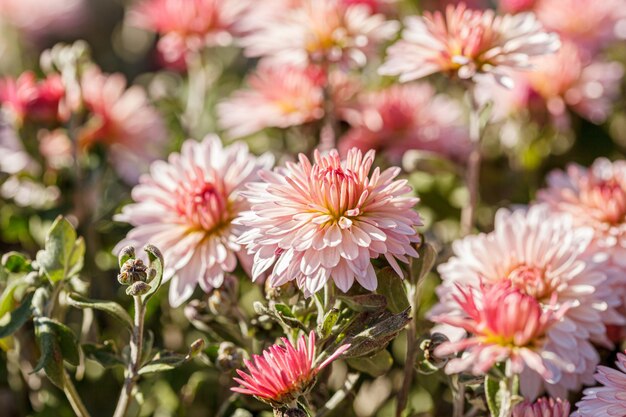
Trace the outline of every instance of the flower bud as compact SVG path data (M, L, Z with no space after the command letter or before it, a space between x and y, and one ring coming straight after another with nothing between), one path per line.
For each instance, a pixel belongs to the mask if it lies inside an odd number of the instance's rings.
M435 349L443 343L449 341L448 337L441 333L435 332L425 338L419 345L420 350L423 355L418 361L418 366L422 372L428 374L444 367L448 361L449 358L443 358L434 354Z
M118 281L123 285L129 285L140 281L145 282L148 278L147 267L141 259L127 259L122 266L120 272L118 275Z
M298 408L291 408L287 409L274 409L274 416L277 417L307 417L307 416L306 412Z
M120 252L118 256L118 260L119 266L121 269L125 263L130 259L134 259L136 257L135 252L135 250L133 246L125 246Z
M137 281L131 285L127 288L126 293L131 296L140 296L145 294L151 289L150 285L142 281Z
M241 367L243 362L243 357L241 349L237 347L237 346L230 342L223 342L219 345L218 352L216 362L216 366L220 369L225 371L235 369Z
M189 354L192 358L198 354L203 350L205 345L205 341L202 339L196 339L190 346L189 350Z

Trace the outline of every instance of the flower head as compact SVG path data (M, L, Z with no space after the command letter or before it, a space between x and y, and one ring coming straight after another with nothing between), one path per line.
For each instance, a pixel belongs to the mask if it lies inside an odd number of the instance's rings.
M272 19L250 35L242 39L246 55L252 57L266 57L276 63L283 64L307 65L311 63L339 63L344 65L355 64L362 67L375 47L395 34L397 30L397 21L387 21L383 14L373 14L368 6L361 4L350 5L340 0L302 0L298 6L284 9L281 13L274 14Z
M461 310L457 301L458 286L477 288L481 285L488 287L504 281L509 282L524 294L535 299L543 309L559 309L566 305L570 306L560 320L547 329L545 341L542 351L551 352L562 362L561 370L565 371L562 377L556 373L548 380L540 372L526 370L521 376L521 388L525 396L533 398L546 388L552 396L564 397L568 390L577 390L584 383L590 382L599 357L591 341L611 346L606 334L606 324L623 323L623 318L616 313L615 308L620 301L608 284L606 265L596 260L590 252L594 231L589 228L576 228L573 217L563 214L553 214L546 205L536 205L524 210L510 211L503 209L497 211L493 233L466 237L453 244L454 256L439 267L443 282L437 291L441 303L430 313L434 315L449 315Z
M262 355L253 355L252 361L244 360L248 373L237 369L239 377L233 379L243 387L232 387L232 391L248 395L252 395L278 408L286 406L311 388L318 373L335 360L348 349L350 345L344 345L339 348L330 356L320 363L316 355L315 340L315 333L311 331L308 338L303 334L299 339L295 348L287 338L282 338L283 346L275 344L264 351Z
M460 158L467 155L469 144L466 127L461 123L462 112L457 102L443 95L436 95L434 88L427 84L409 84L405 85L395 85L386 89L361 95L357 100L356 109L349 112L347 119L352 126L340 141L340 150L346 151L353 147L365 150L373 149L384 152L394 163L400 161L405 152L412 149L423 150Z
M423 16L406 18L406 27L400 40L389 48L387 61L380 67L379 73L383 75L399 75L401 82L411 81L440 71L464 79L470 79L485 74L489 74L502 84L510 88L512 81L506 71L514 69L526 69L530 67L530 57L555 52L559 46L558 36L546 32L532 14L528 13L513 15L496 16L494 10L469 10L463 2L456 6L449 5L444 14L438 11L433 13L425 12Z
M319 119L324 116L324 86L326 82L326 75L317 67L272 66L266 65L261 65L256 72L248 78L249 89L239 90L229 99L219 104L218 111L221 126L227 129L230 136L235 137L245 136L268 127L277 127L284 128L299 125Z
M512 417L569 417L570 413L570 406L569 401L545 397L537 400L534 403L527 400L517 405L513 410Z
M396 260L408 262L407 255L415 257L417 253L410 243L420 240L414 227L422 224L419 215L413 209L418 199L404 195L411 191L404 180L393 180L399 174L400 168L389 168L382 173L378 167L370 174L375 154L372 150L363 155L358 149L351 149L343 161L335 149L323 156L316 150L313 164L305 155L299 155L299 163L287 163L286 168L278 168L273 171L262 171L259 175L264 182L250 183L245 196L251 201L251 209L237 221L248 228L239 241L247 245L249 253L254 253L253 281L273 265L269 278L270 286L279 286L294 279L307 295L317 292L332 278L337 286L345 292L353 285L355 278L365 289L374 290L377 286L377 278L370 259L383 255L400 276L402 272Z
M596 380L602 386L588 388L583 391L584 396L580 402L576 403L577 410L571 417L614 417L626 415L626 400L623 393L626 392L626 355L618 352L616 364L618 370L603 366L598 367L597 372L594 376Z
M65 90L60 76L56 75L51 75L41 81L37 81L34 72L27 71L23 73L16 79L8 78L0 79L0 102L12 115L16 120L20 123L26 119L35 121L46 122L51 122L61 118L62 108L62 101L65 94Z
M11 25L16 27L31 40L40 41L50 34L64 35L71 34L76 28L81 26L86 17L86 2L83 0L48 0L43 2L38 0L0 0L0 20L4 20Z
M262 167L270 167L271 160L267 157L255 158L242 143L223 148L219 138L210 136L200 143L190 139L184 143L180 154L175 152L169 156L168 162L156 161L151 166L149 175L144 175L132 193L134 204L127 205L115 219L132 224L134 228L115 250L128 245L142 246L149 242L159 247L168 261L164 275L164 279L172 279L169 296L171 306L178 306L191 296L197 284L206 292L222 284L225 273L234 271L238 258L243 267L249 267L251 260L235 241L242 231L241 227L232 224L232 220L242 211L249 208L247 201L239 195L246 182L256 178L256 171Z
M548 380L554 377L553 353L544 349L547 331L563 316L568 306L564 306L556 311L552 309L544 310L542 306L533 296L525 294L510 281L503 281L488 287L481 287L479 291L472 287L466 288L458 287L459 294L453 297L458 305L461 315L445 314L433 317L433 321L462 328L470 334L468 338L455 342L445 342L434 351L437 356L444 356L463 350L467 353L463 357L450 360L446 368L447 373L457 373L469 368L477 375L486 374L497 362L510 361L511 372L520 374L527 366Z
M126 80L122 74L106 75L93 66L84 72L81 82L82 95L85 106L89 113L89 118L78 134L79 146L87 150L98 142L108 147L110 160L120 174L127 182L135 183L140 174L146 170L149 163L160 157L167 139L164 123L156 109L151 106L144 90L138 86L132 86L126 90Z

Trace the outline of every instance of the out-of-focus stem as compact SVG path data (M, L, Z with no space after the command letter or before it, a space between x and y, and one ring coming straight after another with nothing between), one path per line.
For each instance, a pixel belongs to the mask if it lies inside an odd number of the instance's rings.
M145 316L145 307L141 300L141 296L134 296L134 302L135 310L133 331L130 343L130 361L127 368L125 380L113 417L125 417L131 400L131 394L137 382L138 374L141 364L144 322Z
M470 107L469 133L471 144L471 150L468 158L466 172L466 185L468 190L469 198L468 204L463 207L461 217L461 236L465 236L471 233L474 226L475 218L475 214L479 199L479 187L481 159L481 140L480 117L480 109L474 95L474 90L470 87L467 91Z
M324 406L317 411L315 417L324 417L338 406L352 391L356 385L360 377L360 373L352 373L347 375L346 380L342 388L338 391L328 400Z
M64 392L73 410L78 417L89 417L90 415L82 401L68 373L64 369Z
M336 142L339 131L338 122L336 118L332 91L330 83L330 65L326 65L325 75L326 79L324 87L324 117L318 148L322 152L329 151L336 147Z

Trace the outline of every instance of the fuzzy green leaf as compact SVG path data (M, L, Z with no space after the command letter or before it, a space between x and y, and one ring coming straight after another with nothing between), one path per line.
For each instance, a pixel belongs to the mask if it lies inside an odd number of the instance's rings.
M383 375L389 371L393 364L393 359L390 353L386 350L382 350L371 356L347 359L348 365L357 371L366 373L371 376L376 377Z
M76 232L71 224L64 218L59 216L52 225L45 239L45 249L38 252L36 258L39 265L51 282L57 282L64 279L68 279L78 274L83 266L85 249L85 245L82 238L77 238Z
M378 285L377 292L385 297L387 302L387 308L393 313L399 313L407 309L410 305L407 295L405 286L403 281L391 267L386 267L378 272Z
M133 322L127 311L120 305L112 301L90 299L75 293L71 293L68 297L68 303L74 307L82 309L89 308L102 311L107 313L122 322L131 330L133 326Z
M20 306L8 314L8 319L4 315L2 322L6 324L0 325L0 339L8 336L12 334L24 325L29 320L32 315L32 301L34 293L30 293L25 296Z

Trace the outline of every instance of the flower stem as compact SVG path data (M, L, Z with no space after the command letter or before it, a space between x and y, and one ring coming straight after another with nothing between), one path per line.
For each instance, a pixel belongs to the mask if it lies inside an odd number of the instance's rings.
M64 381L64 385L63 389L66 396L75 414L79 417L90 417L90 415L82 401L68 373L64 370L65 375Z
M419 290L419 285L413 282L408 285L408 297L411 309L411 320L408 325L407 334L407 350L404 368L404 374L402 386L397 395L397 400L396 417L400 417L407 406L409 393L415 372L415 364L418 352L417 335L418 308ZM412 271L409 271L409 276L412 276Z
M337 407L352 391L360 378L361 374L357 373L348 374L345 382L342 388L338 391L328 400L324 406L317 411L315 417L324 417Z
M133 331L130 343L130 361L127 368L125 380L113 417L125 417L129 406L130 406L131 394L137 382L138 374L141 364L144 322L145 316L145 307L141 300L141 296L134 296L134 302L135 310Z
M470 103L469 133L471 145L471 150L468 158L466 172L466 184L469 195L469 203L463 207L461 217L461 236L465 236L471 233L474 226L477 206L479 199L479 188L481 157L481 136L482 134L480 126L480 109L474 95L474 90L470 87L467 91L468 98Z

